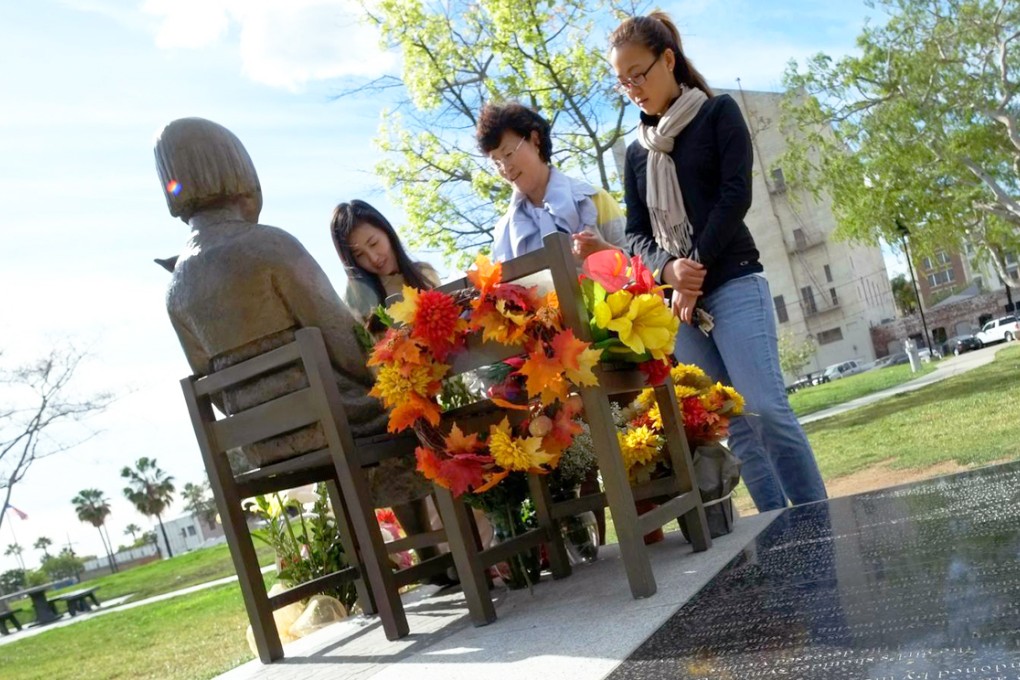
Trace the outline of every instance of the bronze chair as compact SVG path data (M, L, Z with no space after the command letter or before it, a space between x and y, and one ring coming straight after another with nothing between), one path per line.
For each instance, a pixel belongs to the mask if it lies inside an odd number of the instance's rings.
M354 440L350 432L321 333L316 327L297 330L293 342L204 377L193 376L180 381L223 525L261 661L267 664L284 656L272 611L340 584L354 582L364 614L378 613L388 640L407 636L409 629L398 588L434 574L443 573L454 563L449 553L442 554L394 573L388 554L445 542L444 530L426 532L385 544L375 517L366 469L391 456L413 456L417 443L413 435L400 436L382 435ZM294 488L312 482L326 482L342 544L351 566L268 597L241 503L247 497ZM318 424L328 446L259 469L235 475L225 452ZM217 418L212 405L225 390L297 364L307 376L308 386L246 410Z
M671 384L654 389L661 410L673 475L631 488L620 450L610 407L610 396L633 396L647 385L645 377L633 364L613 365L602 364L596 371L599 386L579 389L604 485L604 492L553 503L545 476L532 475L530 485L539 525L529 540L547 542L552 573L557 578L571 573L557 521L583 511L608 506L616 529L629 586L635 599L654 595L656 585L643 535L682 517L686 518L695 552L708 549L712 543L699 490L695 487L691 456L683 426L683 418ZM502 281L527 284L538 275L551 280L560 302L564 323L580 340L591 341L589 318L581 296L577 268L567 235L559 233L546 236L543 249L503 263ZM478 626L496 619L495 609L484 584L485 567L514 552L527 542L478 551L466 535L451 538L451 547L474 624ZM504 348L481 351L476 347L456 358L454 371L459 372L513 355L515 351ZM463 531L465 510L453 501L448 492L436 493L441 515L451 534ZM656 508L639 516L634 500L668 498ZM452 292L471 286L465 277L442 286L441 291Z

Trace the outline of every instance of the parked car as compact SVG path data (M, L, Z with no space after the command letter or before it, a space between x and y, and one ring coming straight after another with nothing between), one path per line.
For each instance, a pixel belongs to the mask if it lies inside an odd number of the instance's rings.
M850 360L834 364L826 368L822 375L829 381L856 374L863 371L862 365L855 360Z
M942 351L944 356L951 353L957 356L966 352L981 349L984 345L975 335L962 335L951 338L944 343Z
M875 362L875 368L884 368L890 366L901 365L909 362L909 358L905 352L899 352L897 353L888 355L880 359Z
M1020 324L1014 314L996 319L990 321L986 323L976 337L984 345L992 344L1004 341L1008 342L1020 337Z

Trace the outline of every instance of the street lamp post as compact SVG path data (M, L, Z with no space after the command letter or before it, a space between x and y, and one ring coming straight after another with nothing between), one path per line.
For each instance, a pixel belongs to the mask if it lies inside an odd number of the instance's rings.
M900 233L905 253L917 304L918 311L920 315L924 331L925 345L930 352L934 353L927 325L922 306L915 275L910 255L907 238L910 233L908 227L902 223L900 219L896 218L895 222L897 230Z

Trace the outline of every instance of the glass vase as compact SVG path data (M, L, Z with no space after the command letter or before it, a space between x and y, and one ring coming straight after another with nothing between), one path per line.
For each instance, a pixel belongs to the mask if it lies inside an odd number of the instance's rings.
M493 565L500 578L509 589L521 589L530 587L539 581L541 569L540 550L536 547L512 555L507 561ZM491 509L485 513L493 529L493 536L490 546L498 545L526 532L528 529L522 517L522 508L520 504Z

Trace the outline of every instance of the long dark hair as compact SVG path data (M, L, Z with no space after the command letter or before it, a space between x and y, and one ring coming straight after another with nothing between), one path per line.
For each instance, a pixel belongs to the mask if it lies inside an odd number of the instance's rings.
M610 49L626 44L639 45L646 48L659 58L667 49L672 50L676 58L673 73L678 84L699 89L710 97L714 96L704 77L697 71L682 50L682 44L679 32L674 23L666 13L661 11L655 11L647 16L629 17L609 35Z
M340 203L334 210L331 222L331 234L336 250L349 278L367 284L375 293L380 304L384 303L386 295L384 287L378 276L359 266L351 248L349 239L352 232L360 223L367 223L381 230L385 233L396 256L398 269L407 285L420 289L432 288L432 284L425 279L418 265L409 258L396 232L388 220L376 209L364 201L356 199L349 202Z

